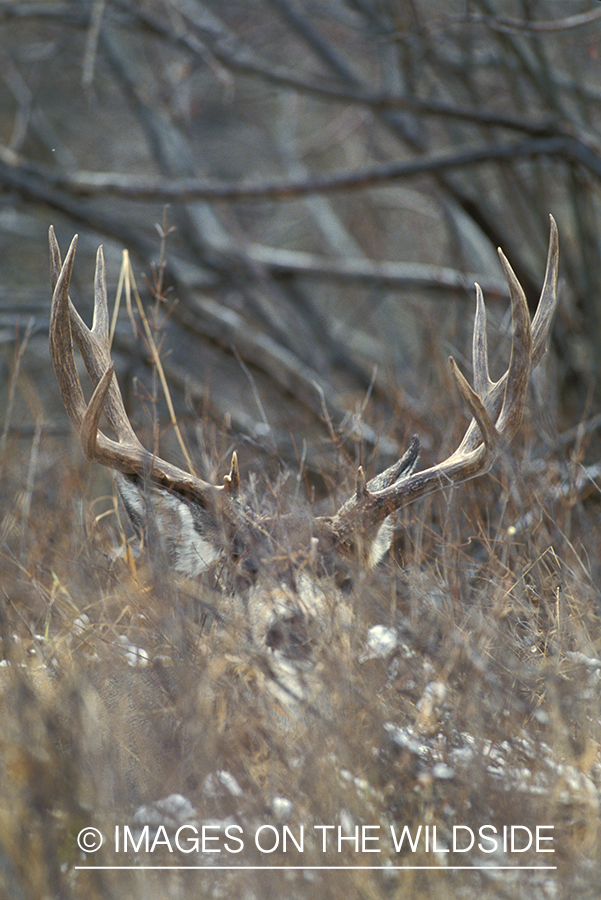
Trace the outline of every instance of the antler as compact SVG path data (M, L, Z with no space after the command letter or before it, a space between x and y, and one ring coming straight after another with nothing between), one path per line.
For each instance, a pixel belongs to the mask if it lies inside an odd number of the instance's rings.
M356 493L342 506L334 517L321 519L321 526L338 546L361 540L368 546L371 538L390 514L419 497L453 483L465 481L485 472L491 467L500 448L508 443L517 431L521 422L530 372L540 361L546 349L546 339L555 309L558 265L558 237L556 223L550 216L550 241L544 282L537 310L531 323L524 293L510 265L500 249L499 254L509 288L512 307L513 336L509 366L503 376L495 383L489 376L485 307L481 288L476 284L477 303L473 339L474 390L468 383L451 356L451 369L460 393L472 413L473 418L458 448L443 462L417 473L413 472L419 454L419 441L415 436L402 459L367 483L361 468L358 475Z
M94 290L94 309L92 329L87 328L68 295L77 242L77 235L72 241L63 265L54 229L50 226L49 235L52 285L53 291L50 325L50 352L65 408L80 438L86 457L129 475L137 475L159 484L209 508L214 508L224 490L235 491L238 484L237 462L234 454L231 471L224 486L213 485L169 463L146 450L136 436L126 413L110 353L106 276L102 246L97 253ZM74 361L73 339L80 352L95 389L90 402L86 403ZM117 440L110 439L98 429L103 410Z
M419 453L419 441L415 436L403 457L388 469L366 483L363 469L359 468L355 493L333 517L317 517L313 531L324 549L332 547L345 551L355 551L372 563L378 560L390 542L390 514L419 497L450 484L468 480L490 469L501 447L507 444L520 426L530 374L545 353L545 343L555 309L558 260L558 239L555 221L550 216L551 230L546 272L538 307L532 323L522 288L503 253L499 252L511 296L513 337L508 369L496 383L489 376L485 308L481 288L476 284L477 303L473 340L474 389L470 386L451 357L450 364L458 389L474 417L456 451L443 462L420 472L414 472ZM126 414L110 354L106 281L102 247L98 249L94 291L94 316L91 330L85 324L67 296L78 237L73 239L63 266L53 228L49 233L53 292L50 331L50 352L65 406L78 434L87 457L127 474L141 476L209 509L216 509L220 497L238 493L239 479L236 455L232 457L232 469L221 486L212 485L146 451L136 436ZM90 402L86 404L74 360L73 339L79 349L95 389ZM106 437L98 427L103 410L117 440Z

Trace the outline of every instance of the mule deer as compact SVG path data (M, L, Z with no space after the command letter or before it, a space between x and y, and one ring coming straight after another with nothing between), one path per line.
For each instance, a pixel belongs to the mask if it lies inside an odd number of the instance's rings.
M219 567L219 581L225 595L242 603L252 639L280 678L284 670L297 672L309 665L314 638L322 629L343 627L347 620L344 596L367 569L377 564L390 547L396 511L419 497L486 472L517 431L521 422L530 372L540 363L556 304L558 244L556 224L551 217L550 242L544 282L536 314L531 322L523 290L503 253L499 251L511 298L513 331L509 366L496 383L489 377L485 307L480 287L476 286L477 303L473 337L473 389L450 358L455 382L473 417L458 448L445 460L427 469L416 472L420 441L414 436L402 458L368 482L362 468L358 469L355 492L334 514L296 519L297 545L293 555L282 554L281 543L293 519L256 515L244 501L235 451L230 470L220 485L212 484L152 454L140 443L128 419L111 359L103 248L98 249L95 276L93 326L88 329L68 296L77 240L75 236L63 264L52 227L49 233L53 295L50 330L50 350L62 398L87 458L116 470L119 493L135 528L144 534L153 522L152 534L159 537L173 570L193 579L208 569ZM95 389L87 404L75 366L73 343L77 345ZM103 412L115 436L111 439L99 427ZM298 695L298 680L294 680L291 690Z

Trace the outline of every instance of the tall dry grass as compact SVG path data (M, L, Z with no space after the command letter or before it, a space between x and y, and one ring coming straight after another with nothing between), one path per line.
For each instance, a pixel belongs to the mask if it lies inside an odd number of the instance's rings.
M33 439L10 427L2 461L2 635L0 763L0 876L7 897L284 897L597 897L600 876L599 779L601 637L598 586L600 537L598 493L593 481L582 482L583 467L558 452L540 456L540 439L526 422L518 443L487 476L404 511L392 553L349 599L353 615L347 654L341 655L326 633L313 649L324 693L320 701L292 709L274 698L265 664L248 639L244 617L210 582L191 584L173 575L152 553L138 552L116 503L109 480L81 460L69 437L38 433ZM452 852L453 826L552 827L554 853ZM220 853L171 851L163 840L148 853L162 826L171 839L182 824L186 838L206 828ZM437 835L436 848L396 851L390 828ZM276 837L305 834L304 850L261 852L253 842L261 825L265 851ZM91 825L106 835L101 852L84 856L76 837ZM380 840L357 849L351 840L337 844L338 825L346 837L363 825ZM115 828L128 826L139 847L126 853L115 851ZM452 870L450 866L556 866L554 870ZM144 870L144 865L217 866L203 871ZM444 428L449 410L443 401L429 415ZM324 853L320 825L332 825ZM77 869L85 863L132 869ZM308 505L285 495L277 502Z

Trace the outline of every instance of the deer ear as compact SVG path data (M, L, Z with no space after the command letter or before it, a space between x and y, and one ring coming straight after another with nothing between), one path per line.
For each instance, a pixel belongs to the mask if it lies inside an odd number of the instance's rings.
M394 532L392 516L388 516L382 523L377 530L369 548L369 552L367 557L366 566L370 569L376 566L384 557L390 548Z
M115 480L121 500L136 532L143 541L153 548L162 548L166 557L165 562L181 575L190 578L195 578L214 565L223 554L222 536L217 521L212 513L197 504L190 503L179 494L143 484L137 476L125 476L115 472Z

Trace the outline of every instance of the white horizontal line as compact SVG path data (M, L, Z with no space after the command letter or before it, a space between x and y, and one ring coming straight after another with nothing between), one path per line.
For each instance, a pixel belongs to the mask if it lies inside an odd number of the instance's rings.
M113 866L97 865L75 865L75 869L80 870L187 870L240 871L276 870L288 871L292 870L301 871L330 870L380 870L384 871L405 870L430 870L443 872L460 870L479 871L505 870L509 871L542 870L556 870L558 866L492 866L488 865L478 866L437 866L415 865L393 866L354 866L350 865L296 866L272 866L268 865L258 866L249 865L229 866L216 866L212 865L200 866L171 866L121 865Z

